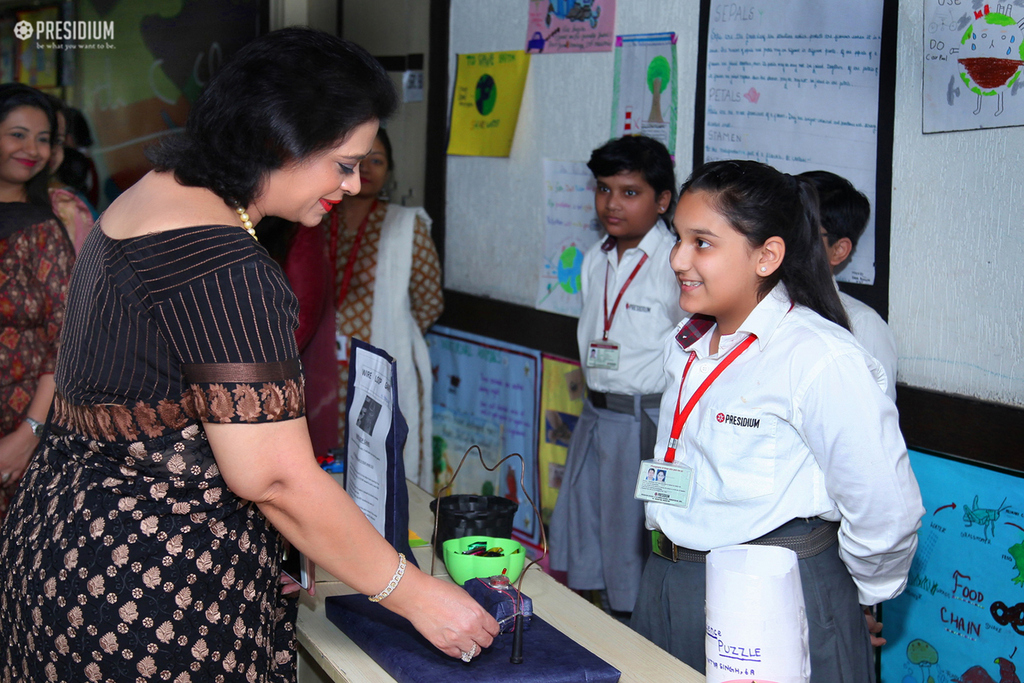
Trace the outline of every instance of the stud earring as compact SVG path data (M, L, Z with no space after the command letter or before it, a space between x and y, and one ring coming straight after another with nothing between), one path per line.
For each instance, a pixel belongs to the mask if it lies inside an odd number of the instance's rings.
M765 266L761 266L760 269L760 270L762 273L767 271L767 269Z

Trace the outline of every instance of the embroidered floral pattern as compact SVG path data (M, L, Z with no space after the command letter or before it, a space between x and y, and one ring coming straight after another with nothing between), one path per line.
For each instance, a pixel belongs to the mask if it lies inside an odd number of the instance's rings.
M271 422L297 418L305 413L303 383L302 377L278 382L267 382L259 384L235 383L191 384L180 401L175 402L165 399L153 404L139 401L130 406L113 404L80 406L70 404L59 394L55 397L53 422L67 430L80 433L102 441L118 441L157 438L181 429L189 422L202 421L224 423L242 422L249 423Z
M26 473L0 544L0 620L6 642L0 643L0 681L164 681L281 682L294 680L294 624L296 601L281 596L277 580L280 537L255 505L234 496L225 485L202 430L192 424L158 439L113 445L74 435L51 436ZM107 411L111 430L136 411Z

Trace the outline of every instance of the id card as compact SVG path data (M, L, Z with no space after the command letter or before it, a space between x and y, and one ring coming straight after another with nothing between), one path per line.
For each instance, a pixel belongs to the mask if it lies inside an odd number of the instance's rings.
M588 368L592 368L612 370L617 370L619 362L619 352L620 348L618 344L612 341L596 340L590 343L588 351L586 364Z
M692 468L686 465L653 460L653 459L642 461L633 498L643 501L661 503L685 508L689 505L693 473Z

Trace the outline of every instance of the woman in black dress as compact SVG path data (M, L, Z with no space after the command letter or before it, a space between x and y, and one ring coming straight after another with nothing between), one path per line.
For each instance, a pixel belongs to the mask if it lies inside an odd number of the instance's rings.
M469 657L489 645L498 625L463 590L420 573L380 537L353 502L314 461L304 417L302 377L295 340L297 305L282 273L248 230L266 214L315 226L335 202L359 191L358 164L372 144L379 123L398 103L388 76L365 51L345 41L306 29L285 29L254 40L214 78L194 105L184 134L168 138L151 156L157 167L115 201L86 240L71 282L58 362L53 413L43 442L17 491L0 537L0 681L294 681L294 601L285 600L278 578L282 536L330 573L410 620L429 641L451 656Z

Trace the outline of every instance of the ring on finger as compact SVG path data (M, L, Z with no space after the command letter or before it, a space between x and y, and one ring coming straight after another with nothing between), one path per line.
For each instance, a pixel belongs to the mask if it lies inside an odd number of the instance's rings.
M468 652L463 651L461 654L462 661L468 663L478 652L478 646L476 642L474 642L470 651Z

